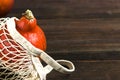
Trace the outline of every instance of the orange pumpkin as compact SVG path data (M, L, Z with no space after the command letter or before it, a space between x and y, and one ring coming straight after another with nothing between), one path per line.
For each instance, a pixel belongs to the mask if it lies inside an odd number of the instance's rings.
M45 35L42 29L41 29L39 25L37 25L37 21L36 18L35 18L30 10L27 10L19 20L15 20L16 26L17 31L23 36L30 42L31 42L31 44L35 46L35 47L45 51L46 49L46 40Z
M0 17L3 17L7 15L11 10L14 4L14 0L0 0Z

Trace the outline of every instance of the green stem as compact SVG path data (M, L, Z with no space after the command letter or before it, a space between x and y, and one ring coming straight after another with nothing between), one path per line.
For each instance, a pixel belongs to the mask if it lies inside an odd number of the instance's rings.
M31 10L27 9L29 10L24 11L26 12L21 14L26 17L26 18L30 20L34 18L34 16Z

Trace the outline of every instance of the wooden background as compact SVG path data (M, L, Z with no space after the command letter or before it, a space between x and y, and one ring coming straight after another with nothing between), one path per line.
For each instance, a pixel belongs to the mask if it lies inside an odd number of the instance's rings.
M55 59L66 59L70 60L74 62L76 67L76 71L73 74L69 75L64 75L53 71L49 76L48 74L48 80L54 80L52 79L59 80L110 80L120 80L120 60L119 62L120 56L120 0L15 0L15 4L13 10L6 16L11 16L9 17L15 16L19 18L22 12L23 12L27 9L31 9L38 20L38 24L41 25L42 28L45 32L47 40L47 44L48 46L46 52L50 55Z
M18 1L20 0L15 0L15 3L14 8L11 14L13 16L12 14L13 12L15 16L19 16L21 12L22 12L27 9L31 9L38 18L42 19L46 18L47 19L69 18L76 19L87 18L102 17L102 18L109 17L119 17L120 9L120 1L118 0L24 0Z
M118 0L19 0L15 0L15 4L13 10L6 16L11 16L9 17L15 16L19 18L23 12L27 9L31 9L38 20L38 24L42 27L45 32L47 40L47 46L48 44L47 51L48 53L54 56L55 55L61 55L65 56L66 54L66 59L68 55L71 55L73 59L119 59L120 55L119 56L120 46L120 30L119 26L120 26L119 20L120 14L120 1Z

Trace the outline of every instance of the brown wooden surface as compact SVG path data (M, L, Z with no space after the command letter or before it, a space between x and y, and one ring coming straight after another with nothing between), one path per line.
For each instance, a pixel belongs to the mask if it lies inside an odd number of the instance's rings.
M76 71L69 75L59 73L55 71L52 71L52 73L50 73L47 77L48 80L120 80L120 61L118 60L112 60L108 61L110 60L105 60L99 61L99 60L97 61L93 60L95 61L91 60L93 61L88 60L90 61L86 60L82 61L83 60L75 60L77 61L72 61L74 62L76 67Z
M7 15L10 16L15 16L19 18L21 14L22 13L27 9L31 9L38 20L38 24L42 27L45 32L47 40L48 45L47 50L47 52L53 56L61 55L64 56L69 59L68 55L73 56L72 59L119 59L120 55L119 56L120 46L120 40L119 42L120 36L119 38L120 31L119 27L120 25L119 21L120 21L119 15L120 5L119 6L120 2L119 0L100 0L102 1L96 0L31 0L24 0L26 1L20 0L15 0L15 4L13 9L10 14Z
M54 19L59 18L75 18L73 19L79 18L77 19L81 18L85 18L102 17L120 17L119 15L120 13L120 1L118 0L15 0L15 3L14 8L10 15L11 16L13 16L13 12L15 16L19 16L22 11L23 13L23 10L30 9L34 12L35 12L35 15L39 18L56 18Z
M45 32L47 40L48 47L46 52L55 59L67 59L71 61L75 64L76 70L76 71L69 75L59 73L55 71L53 71L47 76L47 80L120 80L120 28L120 0L15 0L15 4L13 9L10 14L6 15L9 16L15 16L19 18L22 12L23 12L27 9L31 9L34 13L38 20L38 24L41 25L42 28Z
M53 54L57 56L58 55L62 55L67 57L68 56L72 56L74 60L75 59L120 59L119 50L120 52L120 22L119 24L120 19L116 18L106 18L108 19L103 18L99 19L95 18L97 19L78 19L80 20L75 19L69 20L71 19L52 19L38 20L38 24L41 25L41 26L45 32L47 40L48 47L47 48L47 52L51 54L51 55Z

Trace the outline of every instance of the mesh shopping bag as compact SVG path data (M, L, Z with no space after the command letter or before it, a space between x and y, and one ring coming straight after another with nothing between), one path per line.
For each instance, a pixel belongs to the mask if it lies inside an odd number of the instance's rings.
M7 27L7 23L6 21L10 19L8 18L1 18L0 21L0 80L24 80L31 77L31 80L33 79L32 78L34 79L33 80L36 80L33 77L36 77L37 79L37 74L32 65L31 59L29 54L28 56L28 51L24 49L24 47L22 46L12 38L9 32Z
M73 72L75 68L74 67L73 63L69 61L65 60L56 60L56 61L48 55L43 51L37 48L36 48L28 41L21 35L17 31L15 27L15 24L14 19L18 19L14 17L15 18L0 18L0 80L44 80L46 79L46 75L53 69L54 69L60 72L65 73L69 73ZM43 67L39 58L42 58L40 59L44 61L49 65L47 65L44 67ZM61 65L65 65L69 68L66 68L63 66Z

